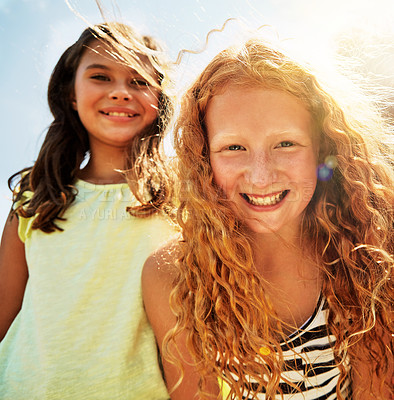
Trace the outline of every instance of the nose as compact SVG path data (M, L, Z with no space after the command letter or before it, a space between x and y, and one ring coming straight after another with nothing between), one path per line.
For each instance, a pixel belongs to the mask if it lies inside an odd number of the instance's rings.
M129 101L132 97L132 95L129 89L126 85L120 84L115 87L109 92L109 97L113 100Z
M263 188L269 186L275 181L276 177L276 172L275 163L272 156L271 156L265 152L260 152L257 154L251 155L246 171L245 176L249 184L253 187Z

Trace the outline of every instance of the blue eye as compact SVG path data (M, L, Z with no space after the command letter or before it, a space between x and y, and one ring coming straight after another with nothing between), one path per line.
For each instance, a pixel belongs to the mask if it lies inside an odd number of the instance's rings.
M240 150L244 150L244 147L239 145L230 145L229 147L228 145L228 150L235 151Z

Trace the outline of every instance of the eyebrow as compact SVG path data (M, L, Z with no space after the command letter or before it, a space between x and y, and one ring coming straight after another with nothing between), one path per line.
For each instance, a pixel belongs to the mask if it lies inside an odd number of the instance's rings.
M111 69L107 66L102 64L93 63L95 64L91 64L86 67L86 70L91 69L103 69L107 70Z
M240 136L235 133L228 132L224 131L220 131L222 132L217 133L214 137L209 140L210 145L215 144L222 144L223 142L234 141L240 140Z
M112 69L106 65L97 63L94 63L89 65L85 68L85 70L96 69L103 69L109 71ZM129 74L135 78L139 78L137 77L143 78L137 71L132 68L131 69L131 74Z

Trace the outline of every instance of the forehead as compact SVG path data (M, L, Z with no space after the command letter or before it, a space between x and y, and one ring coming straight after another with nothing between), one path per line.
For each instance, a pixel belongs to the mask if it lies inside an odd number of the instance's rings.
M220 133L239 133L251 131L262 132L285 132L291 130L297 130L307 132L311 132L312 128L312 116L300 99L286 92L279 90L268 89L263 87L252 87L228 86L225 90L212 97L208 104L206 112L206 125L209 138Z
M108 66L113 68L122 69L129 72L134 72L142 75L147 73L152 76L156 76L156 72L149 60L147 56L138 53L126 52L126 50L120 54L118 50L106 43L98 40L93 40L86 46L83 52L78 66L85 67L88 65L93 64Z

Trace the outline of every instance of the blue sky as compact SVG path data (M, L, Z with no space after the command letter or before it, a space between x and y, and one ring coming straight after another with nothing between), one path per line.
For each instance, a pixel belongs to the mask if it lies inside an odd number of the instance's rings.
M217 50L230 43L240 34L241 26L255 29L264 24L270 25L269 34L293 40L318 58L329 55L329 42L336 33L353 26L371 29L390 29L394 18L394 3L390 0L280 0L117 0L116 17L144 32L160 38L167 46L172 60L176 59L178 52L182 49L198 50L202 45L209 30L220 27L227 18L238 18L238 22L231 22L224 32L213 35L211 47L202 55L186 57L179 70L179 79L191 79ZM0 0L0 50L1 58L0 69L1 105L0 109L1 127L0 166L0 225L3 225L10 206L10 193L7 187L7 179L14 172L34 162L51 118L46 101L46 90L49 76L57 60L65 49L75 41L87 23L70 10L64 0ZM70 0L74 8L89 22L95 23L103 21L94 0ZM102 0L109 19L115 14L110 0Z

